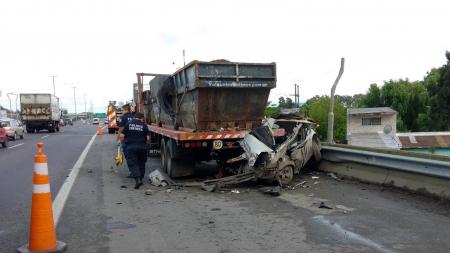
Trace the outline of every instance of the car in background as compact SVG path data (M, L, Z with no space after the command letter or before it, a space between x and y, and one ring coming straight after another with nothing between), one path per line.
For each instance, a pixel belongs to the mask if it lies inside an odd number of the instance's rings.
M94 118L93 117L92 124L97 125L101 122L100 121L99 118Z
M8 143L8 139L9 139L7 135L6 130L5 131L4 126L6 126L6 123L4 123L0 122L0 143L2 146L2 147L6 148Z
M24 126L21 122L15 119L6 118L2 118L0 121L4 125L3 129L4 128L8 137L13 140L17 140L20 137L21 140L22 138L23 140L25 131Z

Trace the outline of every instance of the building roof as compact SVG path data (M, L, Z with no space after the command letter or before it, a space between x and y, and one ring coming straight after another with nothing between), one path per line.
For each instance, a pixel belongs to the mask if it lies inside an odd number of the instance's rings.
M393 114L398 112L394 110L389 107L373 107L371 108L351 108L347 110L349 115L354 114L375 114L379 113L384 114Z
M413 133L401 133L397 134L398 138L399 138L403 148L424 148L433 147L450 148L450 132L415 132L417 133L411 132Z

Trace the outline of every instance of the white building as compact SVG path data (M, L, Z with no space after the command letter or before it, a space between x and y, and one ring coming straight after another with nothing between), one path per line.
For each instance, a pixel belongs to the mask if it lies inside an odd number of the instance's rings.
M377 107L373 108L363 108L347 109L347 141L349 145L369 147L380 148L400 149L401 147L400 141L396 135L396 122L397 112L389 107Z

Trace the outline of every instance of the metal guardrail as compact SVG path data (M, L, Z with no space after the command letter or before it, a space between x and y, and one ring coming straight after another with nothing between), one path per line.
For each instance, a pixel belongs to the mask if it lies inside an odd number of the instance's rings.
M428 159L420 157L406 156L394 154L390 154L373 151L369 151L357 149L323 145L322 148L322 158L332 162L351 162L363 164L396 170L404 172L420 174L439 178L450 179L450 162L438 160Z

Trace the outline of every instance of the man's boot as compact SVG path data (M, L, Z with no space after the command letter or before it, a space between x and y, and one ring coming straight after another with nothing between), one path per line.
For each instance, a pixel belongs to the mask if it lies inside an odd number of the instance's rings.
M140 177L136 177L135 180L135 187L133 188L137 189L141 188L139 187L143 185L142 180L141 181Z

